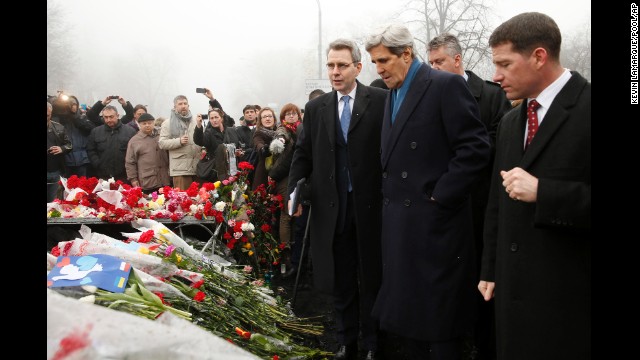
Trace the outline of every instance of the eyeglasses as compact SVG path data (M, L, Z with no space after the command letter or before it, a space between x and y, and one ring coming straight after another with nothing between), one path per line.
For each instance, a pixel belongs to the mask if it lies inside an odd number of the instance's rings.
M296 112L289 112L285 113L285 116L296 116L299 114Z
M274 118L274 116L270 114L265 114L267 115L261 115L261 119L268 118Z
M343 71L347 69L351 64L358 63L356 62L352 62L350 63L337 63L339 64L328 63L325 65L328 71L332 71L335 67L337 67L339 71Z

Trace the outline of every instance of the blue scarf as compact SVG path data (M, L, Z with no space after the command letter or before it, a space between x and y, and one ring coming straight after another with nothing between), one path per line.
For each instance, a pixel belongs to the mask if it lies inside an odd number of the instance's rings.
M419 67L423 63L416 58L413 60L406 77L403 82L402 86L398 89L394 89L391 91L392 109L391 123L393 124L395 120L398 111L415 76Z

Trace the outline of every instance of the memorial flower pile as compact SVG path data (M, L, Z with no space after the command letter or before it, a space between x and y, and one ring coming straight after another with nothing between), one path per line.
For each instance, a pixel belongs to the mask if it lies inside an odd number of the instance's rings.
M238 173L224 180L213 183L194 183L185 191L167 186L146 196L139 187L132 187L119 181L72 176L61 181L65 189L64 199L47 204L47 218L96 218L113 223L129 223L139 219L166 219L172 221L178 221L186 217L202 220L214 221L219 230L218 234L220 243L224 244L225 255L239 264L251 265L256 275L262 270L279 264L281 251L285 245L277 240L272 233L272 225L275 220L274 214L282 205L281 197L270 193L263 185L254 191L250 191L247 177L253 166L247 162L240 162L238 166Z

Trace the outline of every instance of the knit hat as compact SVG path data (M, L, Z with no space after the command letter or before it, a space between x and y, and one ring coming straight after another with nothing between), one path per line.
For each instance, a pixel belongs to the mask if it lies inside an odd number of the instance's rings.
M141 122L148 121L152 121L156 119L152 116L153 115L147 113L143 113L138 119L137 121L140 123Z

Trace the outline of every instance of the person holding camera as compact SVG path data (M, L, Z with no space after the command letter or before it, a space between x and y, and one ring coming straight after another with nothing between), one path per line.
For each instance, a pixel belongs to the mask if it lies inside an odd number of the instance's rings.
M108 179L112 177L116 180L120 180L126 183L128 182L126 174L125 163L125 158L128 142L136 133L132 127L123 125L119 119L117 109L111 105L107 105L103 111L103 117L105 124L94 128L90 133L87 145L87 151L92 164L97 176L101 179Z
M133 120L135 111L134 108L130 102L125 100L124 98L118 95L112 95L110 96L106 96L104 100L100 100L95 103L94 106L87 110L86 114L90 121L96 125L94 126L99 126L105 124L104 119L100 115L104 108L110 104L112 100L117 100L124 110L125 114L119 121L123 124L128 124Z
M196 117L196 125L193 135L194 143L204 147L209 156L215 158L215 167L217 174L217 179L209 178L201 179L205 181L211 181L222 180L230 175L230 167L225 144L234 144L236 147L235 156L239 157L245 154L239 146L239 140L238 135L233 127L229 128L225 128L224 121L224 112L218 108L209 110L208 116L209 120L209 126L203 126L203 120L205 116L198 114Z
M64 155L68 153L73 149L72 144L67 135L64 126L57 122L52 121L52 115L53 107L51 103L47 102L47 203L51 202L55 199L58 187L58 182L64 170Z
M80 176L89 176L90 170L90 162L86 148L87 140L92 129L96 127L79 108L79 100L74 96L68 96L62 94L51 99L52 107L52 121L59 123L64 127L68 137L73 145L71 151L65 153L64 160L64 176L68 178L73 175Z
M211 90L207 88L196 88L196 92L204 94L209 100L209 110L216 108L220 109L224 111L222 106L219 102L214 96ZM232 117L225 113L223 119L223 123L224 127L229 128L235 126L235 121Z

